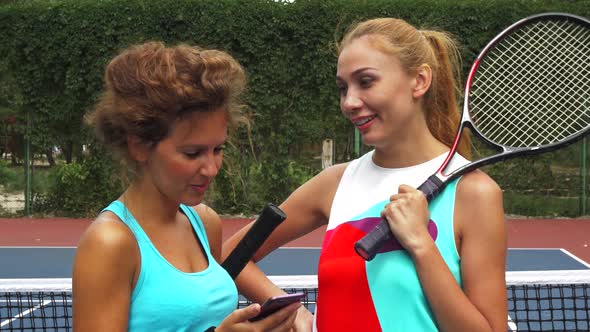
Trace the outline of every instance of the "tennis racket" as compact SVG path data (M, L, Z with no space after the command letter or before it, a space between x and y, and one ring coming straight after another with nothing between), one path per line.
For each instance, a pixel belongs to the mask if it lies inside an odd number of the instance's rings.
M480 52L470 70L465 87L462 116L457 135L448 155L439 169L422 184L418 189L424 193L429 202L451 181L477 168L511 158L542 153L558 149L574 142L588 133L590 122L590 21L578 16L561 13L545 13L525 18L508 27L498 35ZM457 149L464 128L469 128L474 135L495 149L497 153L472 162L449 173L445 172ZM383 219L372 231L355 243L355 250L366 261L372 260L383 244L393 238L387 221Z
M283 222L286 218L286 214L279 208L271 203L268 203L252 226L228 256L221 265L229 274L234 280L255 254L275 228Z

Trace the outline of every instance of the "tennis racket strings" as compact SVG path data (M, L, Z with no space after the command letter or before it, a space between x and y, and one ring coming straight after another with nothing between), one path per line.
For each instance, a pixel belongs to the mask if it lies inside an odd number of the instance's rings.
M479 132L489 140L501 145L514 148L525 147L529 148L557 143L577 133L590 125L590 48L590 30L574 21L568 20L542 20L520 27L494 46L481 61L473 77L469 94L466 99L472 122Z

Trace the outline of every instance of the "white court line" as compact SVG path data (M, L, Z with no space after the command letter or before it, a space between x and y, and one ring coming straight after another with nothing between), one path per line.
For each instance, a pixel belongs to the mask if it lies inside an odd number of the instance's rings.
M568 250L561 248L560 249L561 251L570 256L570 258L571 258L577 261L587 267L590 268L590 264L589 264L583 260L569 252Z
M0 246L0 249L23 249L21 248L30 249L56 249L73 249L78 248L75 246Z
M20 318L25 316L38 309L51 303L53 301L49 300L47 300L42 303L15 316L11 319L6 320L0 323L0 327L7 325Z
M55 301L55 298L53 301L57 304L55 305L59 305L59 303L63 303L70 304L72 303L72 300L59 301ZM8 303L12 303L15 301L7 300L0 300L0 303L4 303L4 304ZM7 307L9 306L4 306Z
M514 322L510 316L509 314L508 317L508 327L510 332L513 332L518 331L517 325Z
M560 250L563 248L547 247L541 247L539 248L507 248L511 251L524 250L535 251L540 250L544 250L555 251Z
M284 250L287 249L307 249L318 250L322 248L320 247L279 247L278 249Z

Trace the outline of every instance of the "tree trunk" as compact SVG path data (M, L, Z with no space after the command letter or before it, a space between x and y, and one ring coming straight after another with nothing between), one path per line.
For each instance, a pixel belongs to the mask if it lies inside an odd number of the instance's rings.
M48 148L45 153L47 158L47 160L50 166L51 167L55 166L55 160L53 156L53 153L52 148Z

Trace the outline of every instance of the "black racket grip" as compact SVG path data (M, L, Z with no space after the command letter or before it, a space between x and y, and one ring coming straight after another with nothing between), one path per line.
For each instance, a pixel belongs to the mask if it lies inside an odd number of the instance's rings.
M376 255L379 250L385 243L393 238L388 222L382 218L380 222L367 234L362 238L355 243L354 246L356 253L366 261L371 261Z
M417 188L419 190L423 192L426 197L427 201L429 202L444 188L446 183L442 181L435 175L431 175L424 183Z
M370 261L375 257L377 253L383 246L387 242L393 238L388 222L384 219L380 219L382 220L366 235L355 243L354 248L357 254L365 260ZM432 175L421 185L417 189L423 192L429 202L437 195L444 186L444 184L436 175Z
M268 203L265 207L260 215L249 230L223 262L222 266L229 274L234 280L246 265L253 257L257 251L278 225L286 219L286 214L279 208L271 203Z

